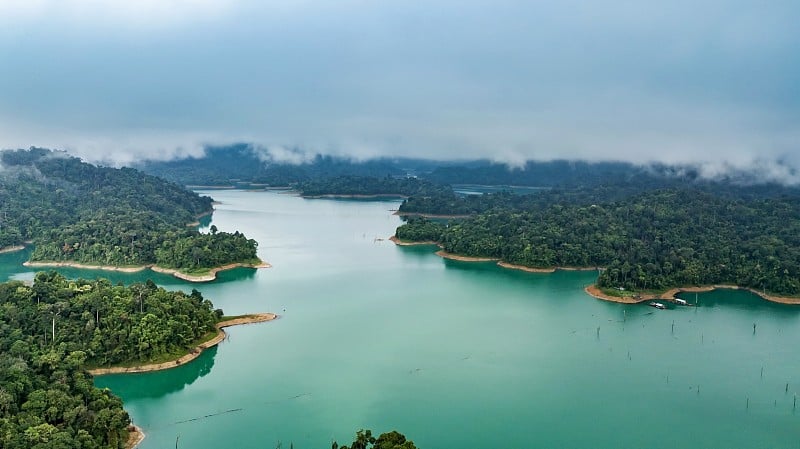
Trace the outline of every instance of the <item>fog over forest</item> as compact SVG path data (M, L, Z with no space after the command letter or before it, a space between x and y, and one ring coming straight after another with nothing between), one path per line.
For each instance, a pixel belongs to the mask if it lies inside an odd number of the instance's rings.
M766 178L797 183L800 164L800 32L800 5L789 1L651 1L545 2L535 1L419 2L200 0L125 1L73 0L6 0L0 3L0 57L5 69L0 75L0 148L26 148L33 145L64 149L92 161L123 165L144 158L166 159L201 155L206 145L249 141L278 159L300 162L320 153L361 159L382 156L473 159L482 158L518 165L527 160L577 159L695 164L709 178L734 170L750 170Z

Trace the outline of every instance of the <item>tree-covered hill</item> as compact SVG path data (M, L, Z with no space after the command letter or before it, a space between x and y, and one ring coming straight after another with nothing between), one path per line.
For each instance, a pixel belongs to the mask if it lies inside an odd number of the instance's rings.
M206 148L204 157L188 158L169 161L145 161L135 166L147 173L184 185L231 186L241 182L246 185L251 183L273 186L288 186L295 183L346 175L379 177L390 176L403 176L407 173L396 162L381 159L359 162L344 158L318 155L308 160L301 158L295 162L272 159L269 154L247 144Z
M448 186L439 185L421 179L410 177L396 177L388 176L382 177L342 175L336 177L315 179L296 184L295 188L304 196L309 197L329 195L354 196L369 196L392 195L413 196L448 195L452 194L452 189Z
M642 175L634 178L623 177L611 178L595 185L561 185L548 188L532 194L513 194L510 190L480 195L458 195L450 189L443 189L412 195L399 206L400 214L435 215L473 215L495 209L529 210L558 204L565 205L586 205L616 202L648 192L669 189L689 189L701 193L733 200L748 200L800 196L800 188L772 183L746 184L673 176Z
M2 151L0 158L0 247L14 246L31 239L35 245L32 261L72 261L95 265L144 265L151 264L183 270L198 270L236 262L250 263L256 260L256 242L238 233L219 232L212 235L203 235L185 225L195 220L198 215L212 212L211 198L200 196L177 185L129 168L118 169L94 166L60 152L34 148L29 150Z
M402 240L419 241L432 240L440 242L446 251L461 255L497 258L510 263L530 267L547 268L557 266L605 267L598 280L600 287L623 287L629 290L660 290L691 285L733 284L781 295L800 295L800 196L789 196L774 198L739 198L686 189L669 189L642 193L618 201L593 204L571 203L542 203L526 208L493 208L470 219L444 225L421 219L412 220L397 229L396 236Z
M129 286L113 285L107 280L68 280L54 272L37 274L32 286L16 281L0 283L0 447L8 449L37 448L122 448L127 440L129 418L120 401L108 391L95 388L86 367L90 366L148 361L187 352L199 338L211 332L222 314L198 293L169 292L150 283Z

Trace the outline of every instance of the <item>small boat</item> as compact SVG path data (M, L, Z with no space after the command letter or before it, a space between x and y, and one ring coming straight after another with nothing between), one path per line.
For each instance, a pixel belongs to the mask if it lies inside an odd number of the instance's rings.
M649 305L650 306L661 310L666 309L666 306L664 304L657 302L650 302Z
M682 299L678 298L674 298L674 302L680 305L688 305L688 302Z

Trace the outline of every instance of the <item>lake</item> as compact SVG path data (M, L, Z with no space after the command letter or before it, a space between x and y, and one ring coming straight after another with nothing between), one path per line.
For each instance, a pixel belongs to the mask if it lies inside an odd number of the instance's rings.
M398 429L423 449L488 448L641 448L708 447L731 448L800 448L800 411L795 410L795 393L800 391L800 307L769 303L743 291L720 291L698 295L699 307L677 307L662 311L642 305L613 304L589 297L582 289L596 278L594 272L527 273L499 268L491 263L456 262L436 257L434 247L398 247L385 240L402 221L391 213L400 201L307 200L281 192L207 191L220 203L210 223L225 231L239 230L259 242L259 255L274 266L263 270L238 269L221 273L217 282L197 285L149 272L133 274L63 269L68 276L105 277L128 283L151 277L161 286L186 290L196 288L229 315L270 311L282 315L277 321L228 329L229 339L189 364L163 372L98 377L96 383L121 395L132 418L148 434L140 448L221 448L329 448L332 440L349 445L356 430L367 427L377 433ZM0 255L0 277L30 280L34 272L19 265L28 256L24 252Z

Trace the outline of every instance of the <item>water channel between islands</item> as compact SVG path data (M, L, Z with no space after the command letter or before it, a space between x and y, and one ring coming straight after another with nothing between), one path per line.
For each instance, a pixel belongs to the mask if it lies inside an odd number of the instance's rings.
M398 429L423 449L477 447L510 448L592 447L597 448L752 447L797 448L800 440L800 411L794 410L794 396L800 389L800 307L770 303L744 291L721 290L698 295L699 306L656 310L644 304L615 304L591 298L583 288L594 281L595 272L528 273L500 268L494 262L472 263L437 258L434 246L399 247L386 239L402 221L392 213L400 201L311 200L276 192L214 191L205 192L220 202L211 222L223 231L239 230L259 242L259 256L273 265L271 270L236 269L220 273L215 282L196 285L154 272L122 273L63 268L58 271L73 277L106 277L128 283L150 278L168 289L199 290L229 315L268 311L281 314L281 320L227 329L228 339L190 363L162 372L100 376L95 383L120 395L133 419L148 435L139 448L190 447L195 449L289 447L326 449L334 438L342 445L361 427L380 432ZM0 277L32 280L33 270L20 266L28 251L0 254Z

